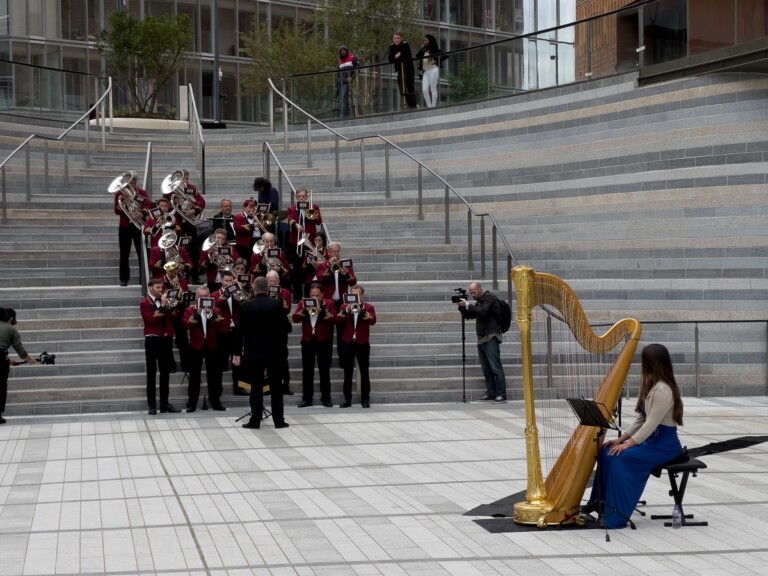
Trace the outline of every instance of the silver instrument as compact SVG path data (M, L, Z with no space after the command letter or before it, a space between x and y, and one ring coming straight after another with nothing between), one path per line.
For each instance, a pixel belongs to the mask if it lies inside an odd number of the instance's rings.
M142 231L144 224L143 219L137 216L141 211L141 207L137 201L138 191L132 187L131 182L135 177L137 173L130 171L126 171L112 181L108 188L109 194L120 194L117 201L121 210L133 225Z
M219 254L219 250L222 246L217 242L215 234L212 234L204 241L202 249L207 252L209 261L216 266L220 272L226 270L233 271L234 267L234 263L231 257L232 256Z
M301 248L306 249L310 255L314 258L315 263L325 262L325 258L318 248L315 247L313 243L308 240L309 234L304 233L297 243L297 254L301 255Z
M186 275L185 263L176 244L177 242L177 234L173 231L166 231L161 237L158 242L158 245L164 252L166 262L165 266L171 263L176 263L178 268L177 273L183 277Z
M189 215L188 212L196 208L196 204L193 197L187 194L184 182L184 173L180 170L175 170L164 178L161 184L161 188L163 195L168 195L170 203L174 211L179 213L188 223L197 226L203 218L203 213Z

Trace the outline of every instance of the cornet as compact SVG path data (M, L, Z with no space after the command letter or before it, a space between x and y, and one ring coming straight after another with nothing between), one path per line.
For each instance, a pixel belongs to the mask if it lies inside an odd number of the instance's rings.
M360 313L361 309L361 308L360 304L355 302L356 303L351 303L349 306L349 311L351 314Z

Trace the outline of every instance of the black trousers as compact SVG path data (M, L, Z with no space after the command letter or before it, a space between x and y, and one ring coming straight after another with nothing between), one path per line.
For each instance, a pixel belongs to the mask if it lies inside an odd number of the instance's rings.
M221 354L218 348L214 350L209 349L207 343L204 343L202 350L191 350L190 359L188 398L187 408L196 409L199 398L201 385L201 374L203 361L205 361L208 389L208 396L213 406L219 405L222 389Z
M193 355L189 345L189 340L188 333L183 324L183 307L177 315L173 322L175 337L175 343L179 353L181 369L184 372L189 372L191 364L190 363L190 357Z
M272 418L275 425L284 423L284 414L283 397L279 379L279 364L282 359L257 360L244 357L244 369L246 380L251 384L250 403L251 414L250 421L256 423L260 422L264 404L264 397L263 388L265 384L269 384L271 399ZM265 369L268 375L265 379Z
M5 411L8 387L8 381L10 369L10 359L5 358L4 353L0 359L0 416Z
M169 400L169 385L170 371L173 359L173 338L169 336L167 337L145 336L145 350L147 385L147 398L149 409L157 409L156 398L156 373L158 369L160 373L160 407L161 409L167 405Z
M132 243L135 248L135 250L140 263L140 250L142 249L141 240L141 231L132 224L127 227L118 229L119 250L120 254L119 273L120 282L128 282L130 279L130 269L129 260Z
M370 396L369 359L370 361L370 343L361 344L341 342L341 361L344 374L343 392L345 401L351 401L352 393L352 384L355 360L357 361L361 376L361 401L368 401Z
M305 402L312 403L314 392L314 377L315 359L317 359L320 379L320 387L321 399L323 402L330 401L331 397L330 368L332 352L332 339L320 341L313 337L310 341L301 341L302 359L302 395Z

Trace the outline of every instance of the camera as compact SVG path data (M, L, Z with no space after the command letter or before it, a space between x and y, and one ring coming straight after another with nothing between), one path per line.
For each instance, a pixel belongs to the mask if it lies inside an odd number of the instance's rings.
M38 362L42 365L54 365L56 356L54 354L50 354L45 351L40 354L38 358Z
M463 288L454 288L454 295L452 295L451 300L452 303L457 304L462 300L467 300L468 296L467 291Z

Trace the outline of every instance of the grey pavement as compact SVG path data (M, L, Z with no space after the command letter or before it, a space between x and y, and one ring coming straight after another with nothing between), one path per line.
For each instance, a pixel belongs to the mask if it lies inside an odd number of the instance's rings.
M372 409L287 408L288 429L276 431L268 420L260 430L245 430L235 423L236 412L147 416L135 413L11 418L0 430L0 572L3 576L43 574L306 575L637 575L765 575L768 557L768 444L702 458L709 467L689 482L685 511L710 524L706 527L666 528L649 513L671 513L668 480L651 478L645 492L648 516L635 515L637 530L614 530L608 543L601 530L539 530L493 534L480 527L465 511L526 489L523 403L511 402L505 405L467 404L373 405ZM685 426L680 430L683 444L692 447L739 436L768 434L768 398L764 397L685 398ZM624 403L625 423L631 416L632 402Z

